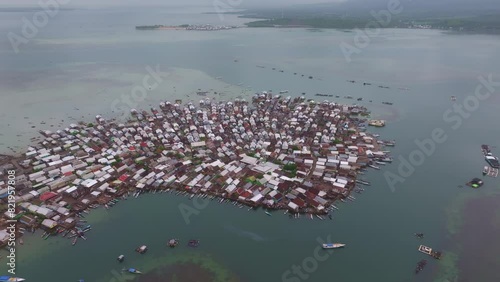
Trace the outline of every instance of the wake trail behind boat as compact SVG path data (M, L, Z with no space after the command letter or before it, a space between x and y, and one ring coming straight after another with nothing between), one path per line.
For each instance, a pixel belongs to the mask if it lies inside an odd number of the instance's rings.
M226 225L225 224L224 229L232 233L234 233L242 237L245 237L250 239L254 241L265 241L269 240L255 233L248 231L243 230L230 225Z

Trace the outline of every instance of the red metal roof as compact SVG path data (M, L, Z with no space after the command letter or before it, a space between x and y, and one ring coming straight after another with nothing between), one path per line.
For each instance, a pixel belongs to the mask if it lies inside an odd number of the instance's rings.
M124 182L128 179L129 175L125 174L121 175L118 179L123 182Z
M40 196L40 200L43 201L45 201L57 196L57 194L53 192L46 192L44 193Z

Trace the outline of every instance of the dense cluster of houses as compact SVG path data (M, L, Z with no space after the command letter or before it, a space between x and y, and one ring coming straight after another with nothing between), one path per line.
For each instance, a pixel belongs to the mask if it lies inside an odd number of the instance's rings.
M96 204L104 205L113 199L143 192L169 189L220 197L236 201L253 207L264 206L271 209L287 209L293 212L322 213L336 200L347 197L354 187L359 171L371 163L372 158L385 156L376 139L364 131L366 121L361 117L368 112L364 107L342 105L327 101L323 102L307 101L302 97L290 99L264 92L255 95L250 102L237 99L231 102L218 102L208 99L200 100L199 105L164 102L160 104L159 110L153 108L150 112L132 110L131 119L122 125L97 116L94 124L72 124L64 130L40 132L46 137L38 146L29 147L24 156L4 164L0 169L4 174L7 169L16 169L16 214L19 222L29 228L43 228L47 231L73 227L79 213ZM6 182L0 182L0 195L6 194Z

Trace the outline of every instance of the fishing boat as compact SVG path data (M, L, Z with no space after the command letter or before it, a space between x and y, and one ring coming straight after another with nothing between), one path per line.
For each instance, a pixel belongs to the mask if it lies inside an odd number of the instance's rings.
M123 271L125 271L129 273L136 274L142 274L142 272L134 268L129 268L127 269L123 269Z
M118 256L117 260L120 262L123 262L125 257L124 255L119 255L121 256Z
M7 276L0 276L0 281L18 282L22 281L26 281L26 279L17 277Z
M72 241L72 246L74 246L77 242L78 237L75 237Z
M333 249L342 248L346 246L346 244L338 243L325 243L327 244L322 244L323 249Z
M377 170L380 170L380 167L373 165L368 165L368 166Z
M266 215L271 216L272 216L271 213L270 213L267 211L265 211Z

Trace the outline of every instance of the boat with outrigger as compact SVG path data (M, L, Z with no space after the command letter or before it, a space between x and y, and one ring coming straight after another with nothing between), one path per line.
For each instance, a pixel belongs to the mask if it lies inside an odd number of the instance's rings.
M338 243L325 243L327 244L322 244L322 248L325 249L333 249L342 248L346 246L346 244Z
M26 279L17 277L7 276L0 276L0 281L17 282L26 281Z
M122 270L122 271L134 274L142 274L142 272L134 268L125 268L123 269Z

